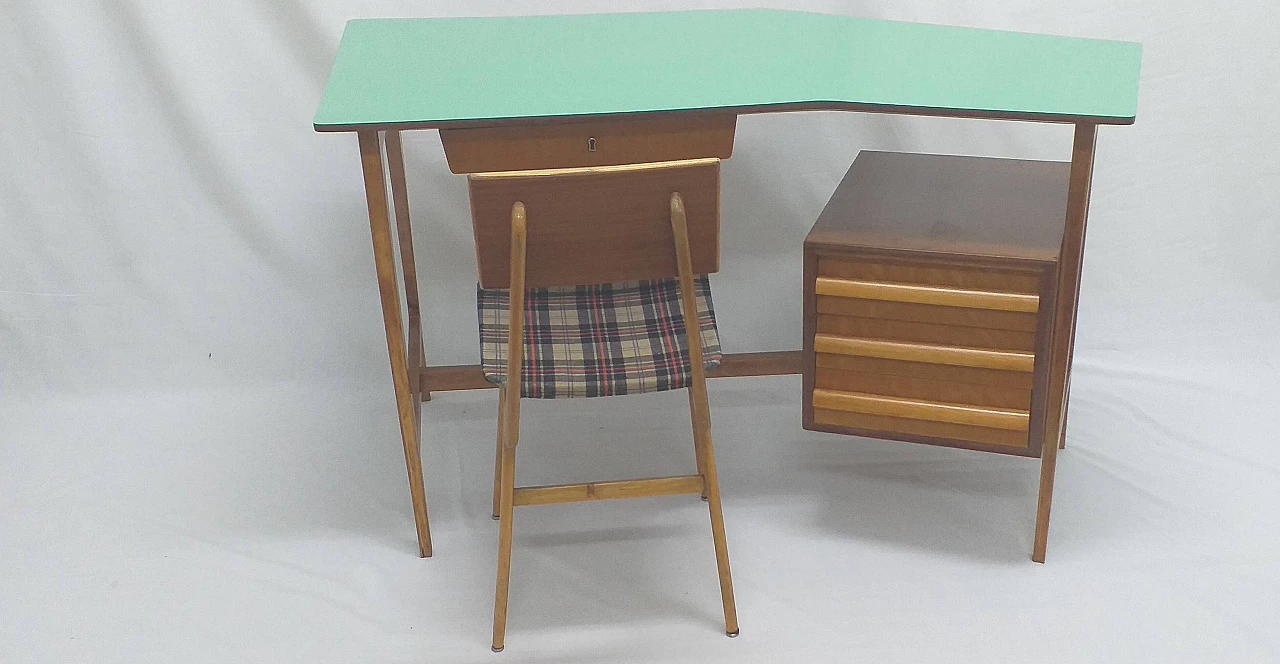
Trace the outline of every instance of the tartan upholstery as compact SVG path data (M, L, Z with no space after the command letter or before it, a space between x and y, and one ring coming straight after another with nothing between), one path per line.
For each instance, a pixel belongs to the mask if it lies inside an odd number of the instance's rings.
M521 396L528 398L562 398L608 396L678 389L690 385L691 367L684 334L685 326L679 296L678 278L667 279L567 287L527 289L525 303L525 328ZM505 382L508 338L509 290L478 288L478 311L482 369L486 379L499 385ZM721 354L708 278L703 274L694 280L705 363L708 369L719 365Z

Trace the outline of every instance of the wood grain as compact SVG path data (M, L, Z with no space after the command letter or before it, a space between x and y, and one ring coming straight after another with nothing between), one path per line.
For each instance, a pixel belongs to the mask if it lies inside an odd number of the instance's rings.
M1080 123L1075 128L1060 264L1058 275L1046 399L1047 404L1042 437L1043 441L1037 519L1032 557L1035 562L1043 563L1045 559L1058 447L1065 424L1066 394L1074 338L1075 318L1077 310L1097 131L1096 124Z
M818 296L816 300L817 313L890 320L906 321L998 330L1008 330L1035 333L1037 329L1037 318L1035 314L894 302L825 296Z
M911 252L997 258L1010 263L1036 264L1056 261L1062 237L1061 211L1065 207L1069 164L1061 162L866 151L860 152L817 220L808 239L812 243Z
M449 365L424 367L421 371L424 375L433 392L485 389L495 389L499 386L485 379L481 366L477 364L471 365Z
M828 277L817 277L815 292L820 295L967 308L1030 313L1036 313L1039 303L1038 295L910 284L847 279Z
M979 386L997 386L1029 391L1033 389L1034 375L1027 372L990 369L888 359L828 354L816 354L815 367L819 369L827 368L845 371L864 372L887 376L898 376Z
M902 342L857 338L847 338L821 333L814 335L814 348L817 353L824 353L971 367L1029 372L1033 371L1035 355L1031 353L955 347L909 342Z
M819 313L817 323L817 333L842 337L863 338L998 350L1024 351L1033 352L1037 346L1035 333L1027 332L888 320L876 318L841 316Z
M1020 431L1027 432L1029 416L1028 411L974 406L883 396L874 394L847 392L816 388L813 392L814 409L836 410L894 417L942 422L972 426Z
M718 366L705 372L708 378L748 377L800 374L803 369L801 351L797 350L788 351L772 351L745 353L724 353Z
M629 164L713 157L723 159L731 157L736 124L736 114L660 114L659 115L561 121L552 123L494 126L478 128L440 129L440 135L450 170L457 174L497 171L548 169Z
M496 447L494 471L493 490L491 516L495 520L500 518L502 495L501 489L503 453L505 444L505 437L504 414L506 410L507 400L505 387L499 387L496 421Z
M959 447L1026 456L1027 432L1021 431L976 427L942 422L892 417L835 410L814 409L814 424L809 428L820 431L875 438L883 438L951 447Z
M422 333L421 314L415 257L410 218L402 142L399 131L387 131L385 135L385 145L395 218L405 296L405 305L408 321L410 352L409 370L411 374L426 364L425 343ZM421 376L410 376L415 388L415 401L430 400L429 388L424 385Z
M703 492L703 478L699 475L669 477L529 487L515 488L514 506L527 506L589 501L664 496Z
M509 388L501 391L503 397L500 434L502 438L500 460L499 540L493 628L492 633L492 648L496 653L504 648L508 606L514 509L515 460L519 436L521 384L524 350L523 344L524 322L525 276L527 248L526 208L518 201L511 206L509 231L510 235L509 279L512 289L509 304L507 384Z
M848 371L818 366L815 371L814 387L830 390L867 393L895 397L899 397L941 402L1023 410L1029 411L1031 407L1031 390L1012 387L942 381L930 378L916 378L864 372Z
M816 299L815 286L819 263L818 251L807 242L803 245L802 290L802 359L803 363L802 384L802 427L807 430L815 428L812 400L815 368L818 355L814 346L814 338L816 333L817 309L814 305Z
M719 161L710 159L663 164L562 171L552 174L503 173L470 176L470 193L481 286L488 288L506 288L509 256L506 218L514 201L523 202L530 216L526 285L531 288L667 278L678 273L671 249L673 240L666 201L672 191L681 191L688 213L693 270L700 275L718 271L719 249Z
M528 248L527 233L527 210L522 202L517 201L510 207L509 280L511 291L509 296L507 356L505 383L509 388L503 390L505 412L501 415L505 433L505 447L513 450L518 442L520 421L520 401L522 394L522 376L524 357L524 343L526 281Z
M711 426L702 343L698 335L690 335L686 326L685 337L691 367L690 390L691 421L695 445L702 450L700 463L709 512L721 592L726 634L736 637L739 632L717 472L711 433ZM669 215L678 271L680 300L684 321L698 321L698 315L694 284L695 275L687 222L687 210L680 191L669 196Z
M418 403L411 388L406 353L406 342L402 322L394 254L392 244L386 186L379 135L375 132L367 131L358 133L358 138L370 224L377 279L402 441L409 483L420 557L432 556L432 549L418 438L417 412Z
M808 243L819 253L818 275L822 276L878 282L891 282L1030 294L1037 294L1039 290L1040 272L1035 270L1017 269L989 261L947 262L939 260L925 260L920 257L904 258L900 253L896 259L889 255L863 251L833 255L826 253L827 247L808 239Z

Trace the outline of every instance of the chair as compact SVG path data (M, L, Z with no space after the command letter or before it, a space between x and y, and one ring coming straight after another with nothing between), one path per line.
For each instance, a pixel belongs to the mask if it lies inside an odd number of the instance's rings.
M470 174L469 185L480 276L478 303L483 368L487 379L500 385L493 513L500 523L492 647L496 653L504 648L515 506L684 494L702 494L708 504L727 635L736 637L738 629L711 436L705 370L719 362L720 353L707 279L704 275L718 270L719 162L716 158L617 166ZM562 398L619 395L688 387L697 474L673 477L517 488L514 484L521 398ZM685 321L698 320L700 343L690 343Z

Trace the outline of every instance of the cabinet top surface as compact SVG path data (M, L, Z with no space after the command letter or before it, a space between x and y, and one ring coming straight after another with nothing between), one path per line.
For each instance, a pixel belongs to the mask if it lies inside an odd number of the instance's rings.
M865 151L860 152L806 238L806 245L815 245L963 255L1047 262L1057 261L1064 227L1070 163L1060 162Z
M814 109L901 112L989 118L1128 124L1135 118L1141 48L1137 43L1086 39L774 10L719 10L707 11L517 17L353 20L346 25L313 125L319 131L350 131L365 127L429 127L491 124L504 120L683 111L757 112Z

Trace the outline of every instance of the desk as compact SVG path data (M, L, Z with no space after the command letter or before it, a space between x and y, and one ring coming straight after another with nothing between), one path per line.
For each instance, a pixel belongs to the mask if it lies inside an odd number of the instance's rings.
M400 130L440 129L444 141L474 139L497 155L519 152L559 163L566 159L626 161L681 148L685 137L711 131L742 113L830 110L1063 123L1075 126L1050 348L1044 440L1059 440L1064 423L1097 126L1132 124L1136 114L1140 48L1137 44L767 10L729 10L629 14L486 18L356 20L347 24L313 126L319 132L357 132L363 169L381 303L421 555L429 556L431 548L419 453L422 402L434 391L490 387L476 367L428 367L424 346ZM800 352L730 354L716 377L800 373ZM1058 445L1043 446L1033 560L1044 561ZM594 153L597 134L622 136L631 147L600 155L558 152L562 141L588 135ZM398 276L390 222L393 216L401 260ZM397 280L404 278L407 321L403 320ZM467 171L450 156L454 172Z

